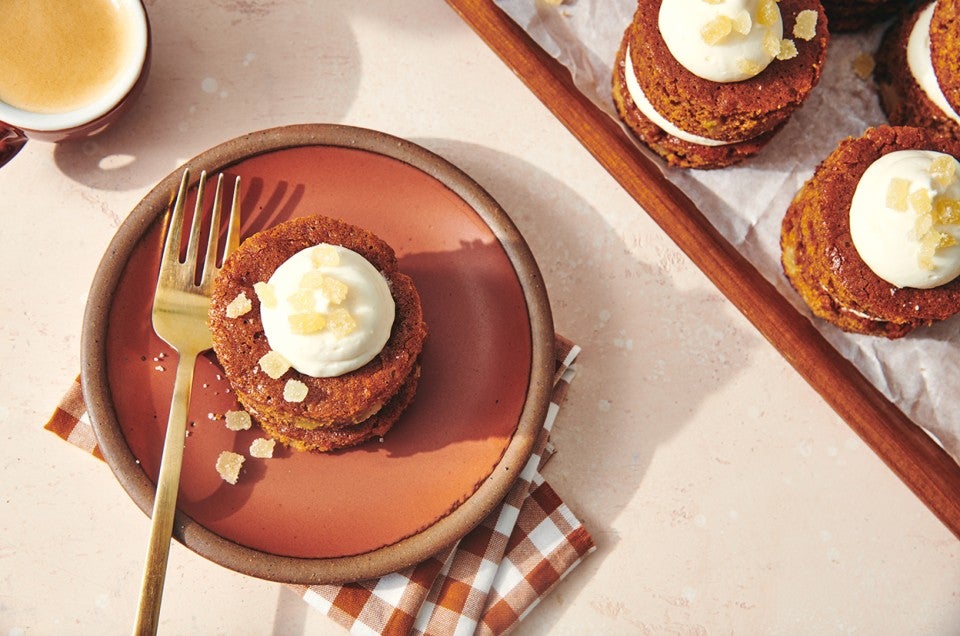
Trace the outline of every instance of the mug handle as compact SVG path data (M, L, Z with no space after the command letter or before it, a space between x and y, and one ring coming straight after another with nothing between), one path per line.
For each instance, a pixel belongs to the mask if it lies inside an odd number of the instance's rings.
M13 127L0 123L0 168L4 165L18 153L26 143L27 139L23 132Z

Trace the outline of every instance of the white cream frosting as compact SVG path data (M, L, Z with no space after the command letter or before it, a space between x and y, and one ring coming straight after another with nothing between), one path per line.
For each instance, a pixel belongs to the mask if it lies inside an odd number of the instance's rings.
M745 80L756 75L772 62L775 57L763 45L768 32L772 28L778 44L783 36L783 23L777 7L777 19L768 27L756 22L759 0L728 0L715 4L701 0L663 0L658 17L659 29L670 52L679 63L692 73L707 80L718 82L733 82ZM744 11L749 15L752 23L748 33L742 34L734 31L715 44L708 44L701 35L701 29L722 15L734 19ZM747 60L752 64L744 65L743 60Z
M938 81L932 64L930 48L930 26L936 3L935 1L921 11L908 39L907 48L907 63L910 71L917 83L932 102L949 118L960 124L960 115L953 110L946 98Z
M301 250L279 266L268 282L276 299L275 306L271 307L261 299L261 318L270 348L281 355L299 372L314 377L329 377L338 376L359 368L374 358L383 348L390 336L396 309L387 281L373 265L358 253L341 246L333 246L339 257L339 264L316 266L312 256L313 247ZM323 274L347 285L347 295L340 304L334 304L319 290L312 290L315 312L325 314L338 308L345 308L356 322L356 328L342 337L329 328L306 334L292 333L289 316L303 312L291 306L288 298L300 290L304 275L313 270L318 270Z
M625 57L625 69L626 88L632 100L639 110L643 114L666 133L687 142L705 146L726 146L729 142L711 139L683 131L660 114L649 101L638 82L630 56L630 50L627 46Z
M925 188L935 201L937 196L960 201L960 180L956 179L948 186L941 185L931 174L931 163L944 153L924 150L902 150L886 154L869 166L861 178L852 199L850 213L850 231L854 245L863 260L877 276L897 287L909 287L927 289L946 284L960 275L960 245L939 248L933 253L931 270L920 265L921 244L915 228L918 216L913 209L899 211L888 207L887 199L892 178L908 180L910 194ZM951 235L960 242L960 226L953 224L935 224L932 229ZM960 164L952 157L957 172L960 176Z

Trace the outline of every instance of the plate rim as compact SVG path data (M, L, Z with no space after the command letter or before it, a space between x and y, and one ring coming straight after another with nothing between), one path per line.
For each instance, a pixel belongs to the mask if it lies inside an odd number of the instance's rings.
M229 140L198 154L164 178L132 209L111 240L94 275L87 301L81 337L81 388L100 452L125 491L147 516L151 515L155 488L128 447L112 404L106 370L106 335L112 298L132 251L160 214L170 205L183 170L217 172L250 157L305 146L332 146L365 151L400 161L436 179L467 203L496 237L517 276L528 312L531 341L531 371L518 425L502 457L472 495L446 515L419 532L396 543L352 556L312 558L278 555L245 546L217 534L177 509L172 537L200 556L233 570L262 579L304 585L349 582L377 577L416 564L466 535L502 501L531 456L534 442L546 417L553 385L555 332L549 300L541 272L523 236L502 207L484 188L451 162L413 142L381 131L349 125L316 123L288 125L256 131Z

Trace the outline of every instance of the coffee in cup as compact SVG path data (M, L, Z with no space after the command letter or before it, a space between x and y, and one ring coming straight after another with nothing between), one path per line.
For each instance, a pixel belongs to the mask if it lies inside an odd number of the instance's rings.
M10 147L28 138L55 141L85 137L99 132L115 119L143 87L149 64L149 27L145 9L140 0L5 0L0 19L0 80L0 156L3 152L4 138Z

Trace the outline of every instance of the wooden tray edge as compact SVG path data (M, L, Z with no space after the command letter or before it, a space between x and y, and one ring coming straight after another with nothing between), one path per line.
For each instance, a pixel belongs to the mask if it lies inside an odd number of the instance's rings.
M528 34L490 0L446 0L461 17L549 109L679 247L801 375L943 523L960 539L960 465L920 428L882 394L820 334L807 317L801 314L710 224L693 202L662 175L660 169L635 146L621 127L576 88L566 68L541 49Z

